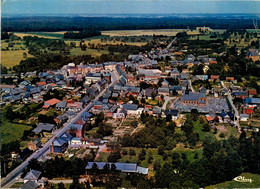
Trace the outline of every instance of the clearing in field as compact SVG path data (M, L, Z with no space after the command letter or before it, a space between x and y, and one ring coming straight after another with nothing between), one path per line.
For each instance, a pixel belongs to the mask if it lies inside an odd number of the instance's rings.
M105 45L116 45L118 44L129 45L142 46L147 44L147 42L129 42L113 41L105 42L101 42L101 39L93 39L88 42L91 44L93 44L98 45L96 44Z
M29 57L33 57L32 55L28 54L28 50L18 50L14 51L2 51L1 54L1 64L7 67L8 68L12 67L19 64L21 60L25 60L24 56L23 58L23 53L27 53L27 58Z
M102 31L101 33L102 35L115 36L136 36L149 35L147 36L158 35L174 36L179 32L181 32L185 30L183 29L160 29L156 30L126 30L108 31Z
M63 34L62 33L54 32L34 32L26 33L28 32L24 33L19 33L15 32L14 35L15 35L22 38L26 36L36 36L42 38L58 39L59 39L63 38Z

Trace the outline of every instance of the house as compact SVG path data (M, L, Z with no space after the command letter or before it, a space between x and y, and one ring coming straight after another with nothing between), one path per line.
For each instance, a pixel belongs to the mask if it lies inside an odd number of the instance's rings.
M207 95L208 94L208 90L203 86L199 89L199 92Z
M32 131L36 134L40 134L42 132L51 132L55 129L55 125L47 123L39 123L36 128L35 127Z
M219 80L219 75L211 75L210 78L212 81L217 80Z
M68 101L63 100L65 101L61 101L56 104L56 110L64 112L65 110L66 112L67 102Z
M238 98L245 99L247 97L246 92L247 91L236 91L238 92L233 92L232 95L234 98Z
M260 106L260 98L245 98L244 100L244 104L247 104L253 106L251 107L256 107Z
M158 95L167 95L168 97L169 93L169 88L164 88L160 87L162 88L158 88Z
M212 122L219 122L219 120L218 115L217 117L214 113L210 113L205 116L205 117L207 121L211 123Z
M101 81L102 77L101 79L101 74L99 73L87 73L85 77L85 83L88 84L95 83L99 81Z
M182 95L183 93L184 88L181 86L171 86L169 89L172 95L174 91L178 93L178 95Z
M203 81L208 80L208 75L195 75L193 78L193 80L202 80Z
M71 145L76 146L74 145L78 146L85 145L90 146L90 145L87 139L83 138L75 137L74 138L73 137L69 143L69 145Z
M133 104L123 104L123 110L124 108L127 112L127 115L136 115L137 114L136 110L137 112L138 106L139 105Z
M202 93L194 92L187 91L183 94L182 99L182 103L186 104L187 105L192 105L205 106L207 101L206 95Z
M246 55L246 59L252 59L253 62L259 61L260 59L260 57L258 53L258 49L249 49L249 51Z
M154 95L154 98L157 94L157 90L155 89L149 89L149 88L145 90L144 94L146 98L151 99L153 98Z
M234 77L226 77L226 81L230 81L230 82L234 81Z
M83 125L81 124L75 124L75 123L71 125L68 130L68 133L75 137L79 137L80 138L84 136L84 132Z
M86 96L84 97L79 101L82 102L84 106L90 102L91 100L89 96Z
M32 170L28 172L23 179L25 184L26 182L31 181L37 184L39 179L41 175L41 172L36 170Z
M136 173L145 175L149 175L148 174L149 169L148 168L144 168L139 166L136 165L138 164L132 163L116 163L98 162L88 162L88 164L85 169L86 169L86 173L87 175L91 175L91 170L93 166L94 163L100 171L101 170L102 170L107 163L111 169L113 164L117 170L123 173L132 174L136 174ZM110 171L110 168L109 169Z
M41 140L39 138L35 138L33 139L29 142L28 143L27 145L29 149L35 151L35 150L40 148L41 144Z
M54 98L49 100L44 102L43 110L44 109L48 109L50 107L54 107L54 105L55 105L59 102L61 101L55 98Z
M251 98L256 95L257 95L257 90L255 89L248 89L247 91L247 95L250 99Z
M125 118L127 114L127 110L118 108L117 111L117 113L113 113L113 118L116 119L121 119Z
M176 79L180 78L180 73L177 69L173 69L171 72L171 78L172 76L175 80Z
M177 120L179 115L179 114L178 110L171 110L167 109L166 111L165 109L165 115L168 116L166 115L171 115L172 116L172 120Z
M247 114L240 114L239 117L240 117L240 121L248 121L249 117L249 115Z
M32 181L29 181L27 182L20 187L18 188L21 189L37 189L39 186L40 185Z
M162 111L161 108L153 108L152 112L153 114L153 116L157 116L157 117L161 115Z
M67 103L67 108L66 106L67 110L76 112L80 112L83 108L83 103L81 102L76 102L72 103Z
M65 152L67 148L68 144L68 141L62 138L55 138L50 146L50 152L52 153L56 153L54 154L59 153L57 154Z

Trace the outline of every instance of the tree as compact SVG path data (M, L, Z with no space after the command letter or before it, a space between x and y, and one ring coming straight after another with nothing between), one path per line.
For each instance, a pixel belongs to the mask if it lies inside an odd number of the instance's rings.
M58 189L66 189L64 183L60 182L59 184L58 182Z
M134 149L129 149L129 155L131 156L135 156L136 154L136 153Z
M209 132L210 130L210 125L206 123L203 124L203 129L201 129L205 132Z
M168 122L172 121L172 115L171 114L167 114L166 119L167 123Z
M114 163L118 161L121 157L120 151L118 150L114 152L112 152L110 153L107 159L108 162L113 162Z
M143 149L142 149L138 156L139 160L141 160L141 161L145 159L146 153L147 152Z

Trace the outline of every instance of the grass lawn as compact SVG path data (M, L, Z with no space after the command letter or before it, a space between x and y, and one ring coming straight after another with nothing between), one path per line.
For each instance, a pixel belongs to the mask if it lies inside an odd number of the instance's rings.
M24 52L27 53L27 57L33 57L32 55L28 54L28 50L19 50L15 51L2 51L1 54L1 63L4 65L8 68L12 67L19 64L21 60L25 60L25 58L23 58L23 54Z
M179 153L180 157L182 153L185 153L187 155L187 159L191 162L195 161L194 156L197 151L198 155L198 159L202 157L203 149L198 149L182 148L177 147L172 151Z
M88 131L87 130L87 135L93 136L96 132L98 129L98 127L96 127L92 129Z
M215 138L215 137L212 131L208 132L206 132L202 131L203 127L203 123L202 125L199 120L195 122L194 123L194 131L198 133L199 133L200 140L202 141L207 137L209 137L212 142Z
M239 134L235 128L230 126L228 126L226 127L225 138L220 138L219 136L221 132L219 131L215 136L217 140L220 140L227 139L232 135L238 138L239 136Z
M146 100L147 103L151 105L157 105L158 104L158 100L155 100L150 99Z
M1 142L3 143L7 143L18 140L23 136L23 132L26 130L30 130L32 127L28 125L12 123L4 119L2 119L1 129Z
M74 48L70 50L70 55L90 55L94 57L101 56L103 54L107 54L110 52L105 50L88 49L85 51L83 51L79 48Z
M104 152L99 152L99 157L95 160L98 162L107 162L107 159L110 153Z
M22 182L17 182L13 184L10 188L17 188L21 187L24 183Z
M204 189L209 189L232 188L259 188L260 184L260 175L248 173L243 173L240 175L246 178L244 179L250 179L254 180L250 183L251 182L239 182L234 180L230 181L228 181L218 184L210 186L208 186Z

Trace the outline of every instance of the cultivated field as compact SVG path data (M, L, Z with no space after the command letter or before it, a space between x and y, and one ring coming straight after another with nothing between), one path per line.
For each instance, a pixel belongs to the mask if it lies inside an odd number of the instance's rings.
M21 60L25 60L24 56L23 58L23 53L27 53L27 57L33 57L32 55L28 54L28 50L18 50L14 51L1 51L1 64L7 67L8 68L12 67L19 64Z

